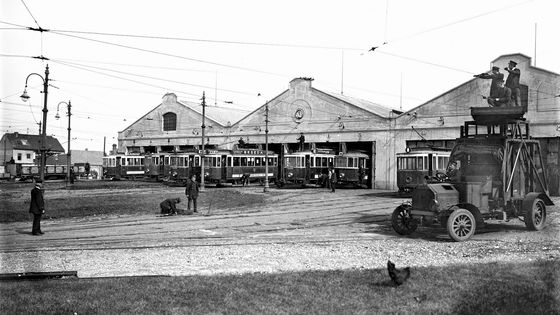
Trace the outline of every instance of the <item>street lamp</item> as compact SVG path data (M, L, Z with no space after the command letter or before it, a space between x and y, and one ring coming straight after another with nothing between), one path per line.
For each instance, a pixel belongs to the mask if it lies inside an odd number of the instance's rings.
M71 135L71 123L70 125L71 119L71 101L68 101L68 103L62 101L58 103L57 108L57 112L55 116L56 120L60 118L59 113L59 107L62 103L63 104L67 105L68 126L67 131L68 129L68 140L67 147L68 145L67 154L67 182L69 183L73 183L73 180L71 176L71 153L70 149Z
M42 135L41 146L40 148L41 156L39 174L42 181L44 180L44 176L46 160L46 138L47 116L48 109L47 109L48 83L49 68L47 64L45 71L45 77L43 78L40 74L32 73L27 76L24 91L21 97L22 101L26 102L30 97L27 93L28 80L32 75L36 75L40 77L43 81L43 89L44 99L43 114Z

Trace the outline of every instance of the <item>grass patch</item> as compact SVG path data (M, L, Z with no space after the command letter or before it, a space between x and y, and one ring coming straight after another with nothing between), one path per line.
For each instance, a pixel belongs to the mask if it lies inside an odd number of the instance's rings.
M255 314L484 314L556 314L560 312L559 261L542 261L536 262L508 264L466 265L443 267L413 268L410 280L400 287L392 287L385 269L358 269L339 271L317 271L270 274L259 273L240 275L169 277L146 277L50 280L2 282L0 289L3 298L0 303L0 308L7 314L61 314L65 313L92 314Z
M155 214L160 212L159 203L167 198L181 198L182 202L177 207L185 210L187 206L183 188L176 188L172 189L160 183L151 183L127 181L93 181L91 182L81 182L72 187L72 190L83 190L85 193L75 193L62 196L59 192L66 191L64 183L48 183L45 195L46 212L44 219L74 218L103 215L118 215ZM205 213L211 208L213 214L226 213L231 210L240 211L247 211L265 203L265 194L259 194L243 193L238 190L229 188L211 188L200 194L198 201L198 208ZM0 223L24 221L30 221L32 215L28 213L32 184L5 184L1 187L0 212Z

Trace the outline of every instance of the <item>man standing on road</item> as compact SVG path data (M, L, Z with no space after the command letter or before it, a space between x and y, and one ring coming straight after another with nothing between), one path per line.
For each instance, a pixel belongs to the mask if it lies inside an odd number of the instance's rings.
M44 200L42 186L42 181L39 179L35 181L35 187L31 191L31 200L29 212L33 214L33 218L32 235L41 236L39 235L45 234L41 230L40 223L42 215L45 213Z
M335 192L336 174L334 169L332 167L330 170L329 168L329 173L328 180L330 184L331 192Z
M187 211L190 211L191 205L191 201L193 205L193 212L197 214L197 200L199 192L198 184L196 181L196 175L192 175L190 180L187 183L185 193L187 197L188 201L187 206Z

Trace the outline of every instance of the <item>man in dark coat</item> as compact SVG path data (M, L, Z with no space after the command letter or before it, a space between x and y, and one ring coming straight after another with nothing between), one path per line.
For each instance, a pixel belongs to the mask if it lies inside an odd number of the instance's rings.
M510 89L508 87L504 86L504 82L503 79L497 81L498 85L498 88L496 92L495 97L487 97L488 102L490 106L499 107L506 107L511 105L512 101L512 93Z
M499 67L495 66L493 66L491 71L489 72L482 73L474 76L475 77L483 79L491 79L491 85L489 95L489 97L493 98L498 97L497 92L499 88L499 80L503 81L504 75L504 74L499 71ZM489 105L490 104L490 100L488 100Z
M43 192L42 187L42 180L36 180L35 186L31 191L31 200L29 212L33 214L33 220L32 235L39 235L45 234L41 230L40 224L41 218L45 211Z
M197 200L199 193L199 189L198 184L196 181L196 175L192 175L190 180L187 183L185 193L187 197L188 201L187 207L187 211L190 211L191 207L191 201L193 205L193 212L197 213Z
M181 202L180 198L169 198L171 199L167 199L160 203L161 213L164 214L177 214L176 204Z
M520 70L516 68L517 62L510 60L507 68L503 68L508 72L508 76L506 80L505 86L511 90L511 95L513 102L514 106L521 106L520 97L520 87L519 83L520 77Z

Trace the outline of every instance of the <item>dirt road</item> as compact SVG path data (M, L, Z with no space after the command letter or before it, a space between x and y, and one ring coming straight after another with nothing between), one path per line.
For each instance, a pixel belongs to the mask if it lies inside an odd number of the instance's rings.
M403 237L393 232L389 219L393 209L407 198L370 190L337 190L336 194L326 190L280 190L272 189L264 206L246 209L214 209L211 204L201 210L201 215L162 217L157 215L88 217L80 219L66 219L47 221L43 224L44 236L36 237L29 234L29 222L0 224L0 250L1 260L0 273L19 272L77 270L80 277L143 275L176 275L257 272L275 272L291 270L359 268L376 268L384 265L389 258L399 263L413 266L504 261L523 261L537 259L560 259L560 218L557 205L549 210L549 226L542 232L528 232L521 221L491 223L478 231L470 242L451 243L444 229L422 227L410 237ZM262 194L262 187L243 188L245 194ZM201 198L212 198L213 190L209 188ZM555 198L556 205L560 203L560 198ZM183 188L173 188L180 193Z

